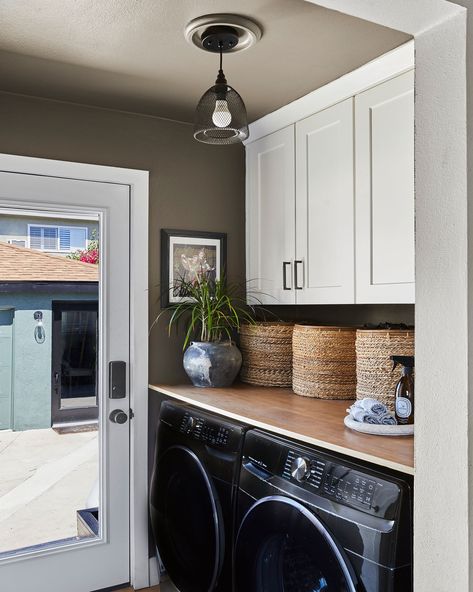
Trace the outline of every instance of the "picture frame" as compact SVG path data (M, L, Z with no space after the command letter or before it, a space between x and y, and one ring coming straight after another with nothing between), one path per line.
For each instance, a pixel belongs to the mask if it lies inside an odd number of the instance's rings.
M185 301L186 296L174 293L173 287L180 278L190 281L196 278L198 273L207 272L212 279L219 280L224 277L224 271L226 267L226 248L227 234L219 232L161 229L161 307L165 308L173 304Z

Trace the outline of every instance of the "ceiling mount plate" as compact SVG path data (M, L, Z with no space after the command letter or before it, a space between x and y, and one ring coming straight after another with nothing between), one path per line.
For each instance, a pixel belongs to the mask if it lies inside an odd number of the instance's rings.
M201 38L203 48L208 51L217 52L227 52L236 47L239 42L239 37L237 31L233 27L218 25L207 28L204 32Z
M223 51L227 52L237 52L247 49L256 43L262 37L262 29L253 21L243 16L228 14L212 14L196 18L187 25L184 32L186 40L190 43L201 49L214 52L219 50L219 42L223 42Z

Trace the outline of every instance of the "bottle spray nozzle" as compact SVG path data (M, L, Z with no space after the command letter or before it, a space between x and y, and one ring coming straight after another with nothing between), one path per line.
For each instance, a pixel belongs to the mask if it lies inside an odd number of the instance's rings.
M400 364L406 372L411 372L414 367L414 356L391 356L391 360L393 361L393 371Z

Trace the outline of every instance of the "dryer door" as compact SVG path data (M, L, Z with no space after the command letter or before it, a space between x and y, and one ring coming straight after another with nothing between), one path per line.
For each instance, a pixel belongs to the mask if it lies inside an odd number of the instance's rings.
M257 501L249 510L243 520L238 534L235 558L236 584L237 592L356 592L356 578L342 550L318 518L298 502L282 496L270 496Z
M197 456L190 450L182 446L172 446L159 458L152 481L150 501L151 522L160 557L172 581L181 592L208 592L214 589L220 572L224 553L224 532L220 505L210 477Z

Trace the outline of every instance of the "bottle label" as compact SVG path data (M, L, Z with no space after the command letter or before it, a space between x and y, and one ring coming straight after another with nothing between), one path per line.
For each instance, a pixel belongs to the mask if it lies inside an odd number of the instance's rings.
M405 419L409 418L412 412L412 406L411 402L408 398L404 397L398 397L395 402L396 414L399 418Z

